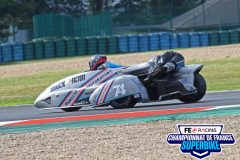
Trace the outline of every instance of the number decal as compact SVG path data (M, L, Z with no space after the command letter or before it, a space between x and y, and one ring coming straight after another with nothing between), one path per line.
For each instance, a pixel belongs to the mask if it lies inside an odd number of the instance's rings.
M116 89L115 96L116 97L118 97L120 93L122 95L126 94L126 92L123 82L122 84L113 86L114 89Z

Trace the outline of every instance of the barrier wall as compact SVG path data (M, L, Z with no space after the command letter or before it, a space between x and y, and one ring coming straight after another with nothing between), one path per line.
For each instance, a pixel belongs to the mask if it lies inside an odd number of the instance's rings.
M86 41L84 38L76 38L76 45L77 51L77 55L83 55L87 54L87 50Z
M24 60L24 56L23 52L24 54L23 45L21 44L16 44L12 47L13 51L13 61L20 61Z
M199 32L200 45L203 46L209 46L209 34L205 32Z
M37 41L33 41L34 45L35 57L35 59L43 59L45 57L44 54L44 45L43 41L39 40Z
M179 36L179 48L189 48L190 46L189 34L187 33L180 33Z
M107 37L98 37L97 40L97 52L98 54L102 54L107 53Z
M199 33L190 33L189 35L189 39L190 47L199 47L200 45L200 40Z
M2 47L0 45L0 65L2 62Z
M160 38L159 37L160 41L160 49L170 49L171 43L170 36L171 38L171 33L165 32L166 33L161 33L159 34Z
M170 41L171 41L171 45L170 48L175 49L175 48L179 48L180 47L179 42L179 35L177 34L171 34Z
M240 43L240 30L229 30L231 31L213 32L205 32L183 33L170 33L166 32L147 34L133 35L129 35L94 37L88 37L84 38L80 37L55 39L37 40L27 42L20 44L21 43L11 44L0 45L0 63L16 61L59 57L72 56L100 54L108 54L139 52L162 50L174 49L179 48L185 48L206 46L210 46L232 44Z
M51 58L55 57L56 53L55 46L55 41L53 40L45 40L43 41L44 47L44 57L47 58Z
M138 36L136 35L129 35L128 38L128 46L129 52L138 52L139 50Z
M209 35L209 44L210 46L219 45L220 44L219 41L219 33L217 32L210 32Z
M140 52L149 51L149 36L147 35L138 35L139 43L139 50Z
M87 39L86 37L87 45L87 53L85 54L91 54L89 55L96 54L97 54L97 38L95 37L88 37Z
M7 45L3 45L2 48L2 62L9 62L13 61L12 49L12 45L8 44Z
M121 53L125 53L129 51L128 48L128 37L125 35L121 36L118 36L118 40L119 44L118 42L119 52Z
M66 49L66 53L68 53L68 55L72 55L73 56L77 55L77 51L76 40L75 38L67 38L69 39L65 39Z
M240 33L239 35L240 31L240 30L232 30L234 31L229 31L230 41L231 44L238 43L240 42Z
M116 36L110 36L112 37L107 37L107 41L108 53L112 54L117 53L119 52L118 43L118 37Z

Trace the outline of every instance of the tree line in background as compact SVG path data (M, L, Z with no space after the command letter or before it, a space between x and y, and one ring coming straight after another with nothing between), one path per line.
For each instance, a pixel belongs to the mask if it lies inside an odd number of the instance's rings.
M203 3L203 0L0 0L0 41L11 34L9 30L9 26L18 26L18 28L32 28L32 18L34 15L46 13L58 13L71 15L76 16L84 16L88 14L94 14L103 11L107 10L113 13L113 20L115 24L126 25L139 22L140 23L147 22L145 23L150 23L159 19L160 18L154 15L164 13L169 13L173 16L177 15L202 3ZM171 7L180 8L175 12L170 12ZM161 8L161 10L158 9Z

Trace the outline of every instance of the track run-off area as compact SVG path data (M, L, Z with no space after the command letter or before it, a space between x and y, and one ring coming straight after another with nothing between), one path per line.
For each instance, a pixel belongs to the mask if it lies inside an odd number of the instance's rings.
M168 120L192 118L197 118L213 116L232 115L240 115L240 91L225 91L221 92L215 92L207 93L203 99L197 103L186 104L176 100L166 101L154 103L138 104L133 108L123 109L114 109L109 106L98 108L84 108L75 112L65 112L59 109L47 110L40 110L31 105L0 107L0 133L13 133L33 131L61 128L68 128L83 127L101 125L107 125L131 123L161 120Z

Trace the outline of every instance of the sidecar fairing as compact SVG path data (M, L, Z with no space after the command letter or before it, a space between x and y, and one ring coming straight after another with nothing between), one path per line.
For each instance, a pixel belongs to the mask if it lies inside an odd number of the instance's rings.
M196 93L196 89L194 85L195 74L199 72L203 66L201 65L188 65L172 73L169 73L161 77L150 84L146 84L137 77L139 76L132 75L128 75L127 76L129 70L131 74L136 73L134 68L138 71L136 72L141 73L146 71L147 67L144 67L148 64L143 64L143 65L131 68L127 68L126 71L122 70L121 73L127 74L126 75L122 75L107 82L99 86L92 94L90 98L90 101L93 106L105 105L109 104L113 101L126 97L132 96L139 101L144 103L146 102L163 100L176 99L180 98L184 96Z
M100 70L85 72L73 75L56 82L43 91L37 98L34 104L37 108L41 108L45 109L50 108L65 108L81 106L90 104L89 99L89 98L95 89L101 84L117 76L116 73L117 72L123 68L121 67L119 68L114 68L110 69Z

